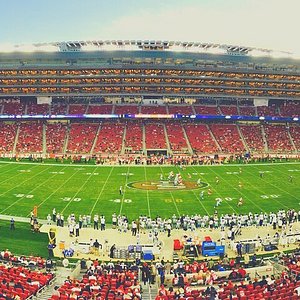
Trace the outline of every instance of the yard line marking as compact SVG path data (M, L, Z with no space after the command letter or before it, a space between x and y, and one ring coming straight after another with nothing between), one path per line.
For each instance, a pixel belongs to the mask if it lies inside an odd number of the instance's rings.
M121 204L119 214L120 216L122 211L125 195L125 193L128 181L128 176L126 176L124 190L123 189L123 194L121 200ZM127 173L128 175L130 167L128 166Z
M39 204L38 203L38 207L42 206L48 199L50 199L51 196L52 198L52 194L53 195L63 187L66 183L70 181L72 177L76 175L79 171L78 169L75 173L74 173L65 181L54 191L46 198ZM56 173L55 175L57 175Z
M273 184L268 181L264 180L264 178L261 179L263 180L269 184L270 185L274 187L279 190L280 190L285 193L289 195L298 201L300 199L296 197L292 194L287 191L282 189L283 188L277 187L277 186ZM279 170L277 171L285 175L288 175L283 172ZM286 208L290 208L288 207L284 205ZM276 172L273 173L276 174ZM280 204L282 203L280 202L279 202ZM257 169L256 166L255 168Z
M178 216L182 216L181 215L178 209L177 205L175 201L175 199L172 193L170 191L170 194L172 198L173 202L177 212Z
M259 206L243 193L237 188L235 187L227 180L219 174L214 171L212 172L221 178L226 182L227 182L228 185L232 187L231 188L238 192L243 198L247 199L255 206L263 212L267 212Z
M275 198L273 198L271 199L276 202L281 206L283 206L288 209L290 208L284 204L280 202ZM257 190L257 191L261 192L261 190L254 185L252 184L248 181L249 185L253 187L253 189ZM268 182L263 179L265 178L260 178L256 180L260 181L259 180L259 179L265 181L263 182ZM245 173L247 173L251 175L252 173L245 171ZM287 193L289 194L288 191ZM297 197L296 199L298 200ZM272 185L271 183L270 185Z
M208 215L210 215L208 211L203 204L200 198L200 195L199 198L193 189L192 191L199 203L202 208L203 206L203 208ZM180 171L178 167L179 166L176 166L177 170L179 170Z
M151 218L150 203L149 196L149 192L150 191L146 190L147 198L148 209L149 217ZM144 165L145 180L147 181L147 179L146 166Z
M172 193L171 192L170 190L170 194L172 198L172 200L176 209L178 216L182 216L181 215L178 209L177 205L175 201L175 199ZM162 175L163 173L163 171L161 166L160 164L160 168Z
M7 190L4 192L0 194L0 197L4 195L10 191L18 187L19 187L26 182L30 180L31 180L39 175L44 172L52 168L50 167L49 167L44 170L34 175L34 176L23 181L19 184L8 190Z
M114 168L114 165L111 169L109 174L105 181L99 194L90 212L90 215L92 215L92 213L94 210L96 206L99 201L101 196L108 181L111 175Z
M16 177L22 174L21 172L19 173L18 173L14 175L9 177L5 180L1 181L1 183L4 183L8 181L11 181L11 179ZM19 166L17 164L17 167L13 169L9 169L6 171L1 173L1 175L11 171L13 171L17 170ZM31 167L33 168L31 168L27 170L31 170L36 166Z
M46 180L44 181L40 184L35 187L30 191L26 192L28 193L22 197L18 198L19 199L15 201L10 205L3 210L1 211L1 215L2 214L10 208L18 203L22 200L26 198L26 195L31 194L37 189L41 186L42 186L48 181L53 178L53 177L58 174L53 175ZM48 168L44 171L46 171L50 168ZM29 213L27 216L30 215Z
M61 213L62 213L66 210L76 197L78 194L83 188L91 178L93 175L96 170L97 172L97 168L92 172L91 173L81 186L77 191L73 197L71 199L62 210Z
M238 213L232 205L231 206L227 200L226 203L226 204L231 207L231 208L234 212L238 214ZM216 190L215 189L217 196L218 194L220 198L223 198L221 194ZM192 168L196 171L195 167L192 166ZM214 171L213 172L216 174Z

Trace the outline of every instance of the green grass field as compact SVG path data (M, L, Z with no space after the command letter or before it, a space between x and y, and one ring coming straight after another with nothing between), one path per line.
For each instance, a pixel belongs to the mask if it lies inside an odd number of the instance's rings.
M222 198L222 203L218 208L219 213L231 213L266 212L292 208L300 209L300 163L280 164L227 165L217 166L188 166L184 171L174 166L102 166L61 164L63 165L30 163L9 163L1 161L0 166L0 214L19 216L28 216L35 205L38 206L38 218L45 219L48 213L52 213L54 207L66 217L71 213L86 215L103 214L107 217L107 222L111 222L111 216L114 212L127 215L131 219L143 215L168 217L174 214L178 215L187 214L212 214L214 210L215 198ZM166 178L171 170L175 173L180 172L184 180L194 184L199 178L210 186L202 188L205 192L204 199L200 200L200 188L186 190L168 189L146 190L159 184L161 173ZM132 182L137 182L144 190L130 187ZM244 204L240 207L236 206L240 197L244 198ZM209 187L214 193L209 196L206 192ZM124 193L120 196L119 189L122 185ZM259 172L264 172L263 178L259 177ZM293 177L293 181L289 183L289 176ZM219 184L216 184L216 175L219 179ZM239 181L243 186L239 188Z

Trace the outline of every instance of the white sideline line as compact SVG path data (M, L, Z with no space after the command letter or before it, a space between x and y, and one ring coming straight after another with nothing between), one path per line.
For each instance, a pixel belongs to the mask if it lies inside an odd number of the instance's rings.
M48 163L26 162L15 162L1 161L0 159L0 164L19 164L28 165L55 166L59 166L64 167L62 166L71 167L103 167L124 167L129 165L124 165L114 164L116 165L108 164L101 165L79 164L68 164L70 165L59 163L61 164L53 163ZM240 166L244 167L259 166L263 166L284 165L300 165L300 162L282 162L280 163L264 163L242 164L230 164L216 165L218 164L212 165L187 165L187 167L235 167ZM176 165L144 165L137 165L133 164L128 166L133 167L161 167L159 168L168 167L176 167Z

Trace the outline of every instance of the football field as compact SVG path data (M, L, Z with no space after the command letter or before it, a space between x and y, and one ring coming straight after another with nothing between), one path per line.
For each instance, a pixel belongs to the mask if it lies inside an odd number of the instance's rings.
M59 164L17 163L0 162L0 214L28 217L34 206L38 206L38 217L43 220L54 208L66 218L70 213L85 215L104 214L109 224L113 213L127 215L130 221L140 215L168 217L174 215L213 214L218 198L222 200L217 209L219 213L228 213L267 212L293 208L300 211L300 163L258 164L244 165L200 166L188 166L184 169L174 166L106 166ZM170 173L181 174L183 181L182 185L173 185L174 180L168 180ZM238 200L243 197L243 205L237 206ZM203 200L199 195L204 190ZM213 194L208 195L209 188ZM120 193L120 185L123 193Z

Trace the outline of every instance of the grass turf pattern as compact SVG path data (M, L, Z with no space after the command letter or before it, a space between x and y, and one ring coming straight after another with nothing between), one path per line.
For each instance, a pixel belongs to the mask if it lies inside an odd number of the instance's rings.
M66 217L72 213L86 215L102 214L106 216L106 220L110 224L112 213L125 214L131 220L141 215L168 217L173 215L212 214L218 197L222 199L221 205L217 209L219 213L230 213L267 212L293 208L300 211L300 163L206 166L188 166L184 169L174 166L103 166L59 164L17 163L11 163L1 162L0 167L0 214L28 217L34 206L38 206L38 217L45 219L55 206L57 212L62 213ZM160 185L160 177L162 173L165 180L172 170L175 175L179 171L184 181L196 181L200 178L202 182L207 183L208 187L189 190L163 187L155 190L147 189L147 185L156 184ZM138 189L132 188L131 182L139 182L145 189ZM238 207L237 205L239 197L243 197L243 205ZM200 193L203 189L204 199L200 199ZM122 185L123 195L118 191ZM212 189L212 194L208 195L207 190Z

